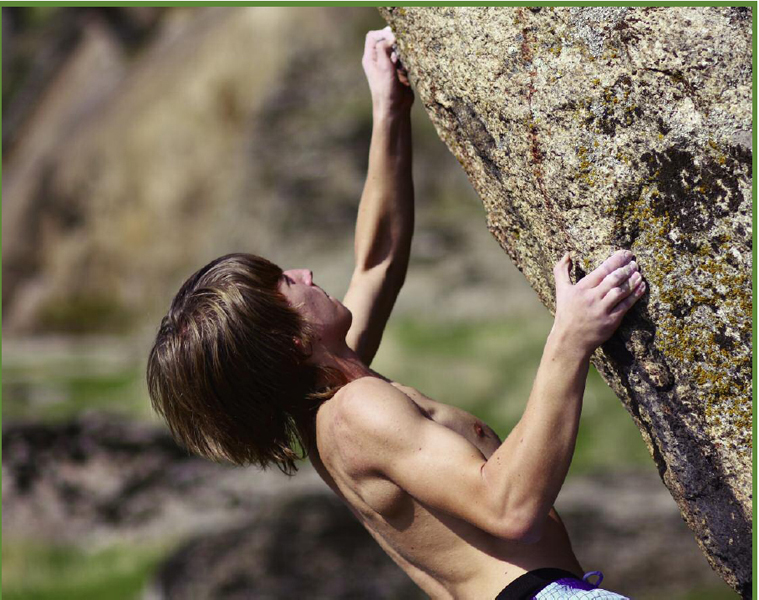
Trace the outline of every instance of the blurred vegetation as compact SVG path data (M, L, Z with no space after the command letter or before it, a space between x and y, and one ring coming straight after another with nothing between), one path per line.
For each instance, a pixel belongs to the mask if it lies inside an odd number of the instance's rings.
M489 423L503 439L519 418L527 400L552 320L547 311L492 320L456 321L416 317L395 318L390 323L373 367L384 375L408 384L437 400L463 407ZM59 420L70 418L84 410L104 410L137 419L151 418L144 382L144 365L138 360L107 361L108 352L92 347L85 353L67 352L40 362L14 359L3 373L4 416ZM171 546L120 545L89 552L75 546L11 542L3 544L3 597L13 600L124 599L139 598L161 561L170 554ZM599 470L653 467L639 433L623 406L591 367L576 452L570 475ZM729 597L724 586L687 591L680 595L668 595L668 600L717 600ZM95 364L98 354L104 362L99 366Z
M503 439L518 420L528 397L552 319L547 310L498 319L449 321L439 318L409 316L391 320L373 366L378 372L416 388L436 400L460 406L488 422ZM41 360L38 352L17 352L3 368L3 417L63 421L87 410L103 411L139 420L153 420L145 387L143 361L113 354L114 338L50 354ZM12 600L123 599L139 597L161 561L170 553L166 548L140 545L121 545L89 552L75 546L12 541L3 545L3 596ZM616 397L591 368L577 448L570 475L611 468L653 468L638 431ZM681 600L707 600L725 597L723 588L683 596Z
M150 407L144 382L144 367L136 360L120 357L113 359L110 354L116 340L94 343L86 352L75 346L67 346L56 353L47 353L40 359L38 352L22 352L9 356L4 353L3 360L2 395L3 399L2 410L3 418L9 420L19 419L58 422L72 419L84 411L95 410L137 419L151 419Z
M171 548L166 545L122 545L91 551L68 545L16 543L2 545L2 596L7 600L80 600L90 599L129 600L139 597L159 563L169 555Z
M551 323L549 312L542 310L499 319L454 321L428 317L408 316L391 320L372 368L381 373L415 387L436 400L463 407L490 424L503 439L517 422L527 400ZM75 350L52 355L41 361L30 351L26 361L16 355L4 369L3 390L6 401L3 408L4 416L58 421L68 419L85 410L100 410L138 419L152 419L144 383L144 365L140 359L109 359L111 340L100 350L92 343L87 351ZM43 600L78 598L138 598L168 550L144 545L119 545L89 553L77 547L14 542L3 546L3 592L8 599ZM586 389L582 420L570 476L609 469L654 468L639 433L619 401L592 367ZM715 600L728 597L724 585L708 589L699 589L668 597L674 600Z
M102 294L95 296L80 295L48 302L43 308L40 315L41 325L45 331L77 334L97 332L125 333L134 327L136 321L135 316L129 309L114 298Z
M134 417L145 417L149 406L141 388L142 371L132 368L105 373L82 376L74 372L66 374L52 368L47 375L45 369L32 371L11 368L3 374L3 418L20 418L47 421L66 421L87 410L99 410Z
M169 546L136 546L118 545L90 552L71 546L57 545L13 544L2 548L2 595L7 600L135 600L141 597L156 568L170 553ZM667 595L667 600L720 600L734 597L723 585Z

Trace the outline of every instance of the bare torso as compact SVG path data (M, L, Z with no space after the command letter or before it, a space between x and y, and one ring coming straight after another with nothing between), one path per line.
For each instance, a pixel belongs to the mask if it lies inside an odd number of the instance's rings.
M424 505L388 479L372 474L349 474L332 443L330 401L320 408L317 418L317 434L318 452L312 452L311 460L318 473L343 500L381 546L402 569L433 599L477 600L492 599L510 582L525 572L542 567L562 568L581 576L582 570L572 550L567 533L557 513L552 509L540 541L529 544L499 539L464 521ZM436 402L412 388L393 383L394 387L406 394L418 407L422 415L460 434L479 449L486 460L502 444L495 432L477 418L458 408Z

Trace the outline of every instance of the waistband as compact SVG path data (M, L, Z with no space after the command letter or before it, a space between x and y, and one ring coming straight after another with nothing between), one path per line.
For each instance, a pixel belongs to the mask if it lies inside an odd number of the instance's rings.
M506 586L498 595L495 600L531 600L541 590L555 581L568 578L582 581L574 574L565 570L556 568L542 568L525 573Z

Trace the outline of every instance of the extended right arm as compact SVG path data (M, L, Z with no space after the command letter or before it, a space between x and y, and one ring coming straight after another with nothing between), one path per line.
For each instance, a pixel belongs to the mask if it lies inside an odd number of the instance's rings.
M566 476L574 449L586 376L591 352L612 334L627 311L642 294L644 286L629 253L618 252L576 285L571 284L568 273L569 259L566 255L555 268L557 288L556 316L524 415L505 441L488 460L465 438L423 416L405 395L385 382L368 380L362 385L374 387L346 396L341 408L342 435L362 448L351 465L357 471L381 473L423 503L463 519L498 537L527 541L536 540ZM367 394L378 401L363 402Z
M384 329L406 276L414 223L414 196L412 176L411 108L414 96L409 86L403 83L391 54L395 37L389 28L368 33L362 62L371 91L373 110L373 125L366 180L359 206L355 234L355 266L350 285L343 302L354 318L345 340L368 367L380 344Z

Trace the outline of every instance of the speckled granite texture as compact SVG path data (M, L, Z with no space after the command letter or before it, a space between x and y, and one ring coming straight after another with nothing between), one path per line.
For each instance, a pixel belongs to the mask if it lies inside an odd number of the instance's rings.
M380 10L396 33L401 59L438 132L465 169L487 210L488 227L550 310L554 301L552 267L566 249L573 251L576 278L595 267L616 248L632 248L650 289L612 340L596 353L593 362L634 418L668 487L711 564L740 595L751 597L752 460L752 101L751 9L720 7L541 7L407 7Z

